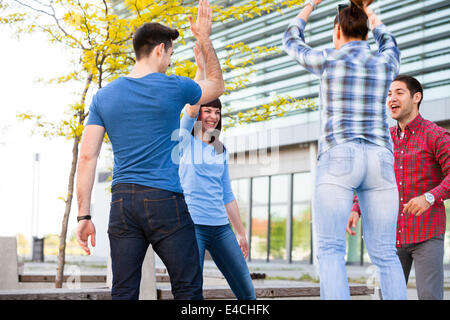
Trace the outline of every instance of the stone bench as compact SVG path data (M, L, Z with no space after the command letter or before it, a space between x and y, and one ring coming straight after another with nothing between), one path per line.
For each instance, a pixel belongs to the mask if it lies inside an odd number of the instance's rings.
M28 290L0 290L0 300L111 300L111 292L109 288L94 288L86 289L50 289ZM255 286L255 292L258 299L295 298L307 298L320 296L320 289L319 284L311 283L298 284L276 285L272 285L268 284ZM203 291L204 299L235 299L234 295L228 286L204 286ZM367 285L350 285L350 292L351 296L368 296L374 294L374 289L366 286ZM170 286L157 287L157 300L169 300L173 299Z
M156 281L159 282L169 282L170 280L169 276L168 275L167 269L163 268L156 268ZM204 270L203 275L204 277L209 278L217 278L224 279L224 277L220 271L212 271ZM250 275L252 280L258 280L267 278L265 273L259 273L251 272Z
M320 285L315 283L308 283L300 284L277 285L263 284L265 285L255 285L255 292L258 299L295 298L320 297ZM205 300L210 299L235 299L235 296L228 286L205 286L203 289L203 295ZM351 296L368 296L374 294L374 289L370 288L365 285L350 285L350 292ZM165 287L159 287L157 290L157 300L169 300L173 299L170 286Z
M87 288L81 289L66 289L64 288L60 289L52 288L50 289L40 289L32 290L28 289L6 290L0 290L0 300L111 300L111 290L108 288L95 288L91 289Z
M29 274L19 274L19 282L24 283L40 283L55 282L55 275L49 275ZM97 283L105 282L106 284L107 279L107 275L80 275L78 281L87 283L92 282ZM70 281L72 276L66 274L63 278L63 282Z

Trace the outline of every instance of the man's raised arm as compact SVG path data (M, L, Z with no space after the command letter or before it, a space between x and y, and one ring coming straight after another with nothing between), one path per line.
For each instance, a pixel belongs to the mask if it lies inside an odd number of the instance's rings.
M207 0L200 0L198 11L197 21L195 23L193 17L189 16L191 30L201 49L205 62L205 73L206 79L196 81L200 86L202 90L202 95L197 104L203 104L216 99L223 94L225 89L221 67L210 38L212 23L212 11Z

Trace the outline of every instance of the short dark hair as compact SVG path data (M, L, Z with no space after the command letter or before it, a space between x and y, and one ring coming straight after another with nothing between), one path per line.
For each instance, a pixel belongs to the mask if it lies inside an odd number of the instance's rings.
M134 32L133 39L133 46L136 58L138 60L145 56L149 55L157 45L164 43L166 52L172 45L172 41L178 38L179 32L175 29L173 29L158 23L146 23L141 26Z
M368 34L369 30L368 25L368 17L364 11L360 8L355 5L351 2L350 6L340 11L336 16L334 21L334 25L339 24L344 35L349 38L358 38L365 39Z
M404 74L400 74L392 81L399 81L405 83L407 87L410 92L411 97L413 97L417 92L421 93L421 98L418 104L418 108L420 108L420 105L423 99L423 88L420 82L415 78L411 76Z

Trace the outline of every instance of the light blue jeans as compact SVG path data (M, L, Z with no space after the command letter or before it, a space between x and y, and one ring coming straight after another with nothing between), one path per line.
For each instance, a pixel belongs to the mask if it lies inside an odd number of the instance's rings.
M230 224L217 226L201 225L195 223L195 230L199 249L200 265L203 271L205 250L208 250L213 260L224 276L234 294L238 300L256 300L254 288L248 267L235 235Z
M350 299L350 294L345 265L346 243L346 227L352 207L352 200L356 190L362 214L363 235L365 244L372 262L379 271L380 283L383 299L407 299L406 284L401 265L395 248L398 208L399 204L397 187L394 172L394 158L392 153L387 149L362 139L356 139L349 142L338 145L319 155L313 203L315 214L315 225L318 238L318 256L320 281L320 293L322 299Z

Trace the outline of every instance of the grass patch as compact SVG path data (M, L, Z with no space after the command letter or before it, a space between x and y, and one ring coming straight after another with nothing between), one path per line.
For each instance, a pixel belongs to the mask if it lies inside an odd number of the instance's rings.
M301 281L317 283L321 282L317 279L308 274L303 274L299 277L293 277L275 276L268 276L267 275L266 280L280 280L297 281Z

